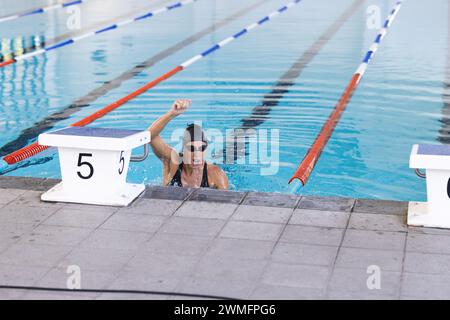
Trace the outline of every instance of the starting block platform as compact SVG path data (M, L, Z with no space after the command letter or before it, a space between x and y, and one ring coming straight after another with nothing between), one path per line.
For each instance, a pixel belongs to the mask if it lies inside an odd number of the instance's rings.
M450 146L444 145L439 145L417 144L413 146L410 157L410 167L416 169L426 169L427 202L410 202L408 210L408 225L425 227L450 228Z
M102 205L125 206L132 202L146 187L142 184L135 184L125 183L130 161L132 149L150 143L150 131L145 131L102 128L78 127L70 127L39 135L39 144L58 148L59 158L61 170L62 182L57 185L42 195L40 200L55 202L67 202Z

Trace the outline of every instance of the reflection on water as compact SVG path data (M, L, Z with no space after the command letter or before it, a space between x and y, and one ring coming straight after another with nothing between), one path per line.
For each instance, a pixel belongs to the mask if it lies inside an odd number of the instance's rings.
M36 36L22 37L17 37L13 39L6 38L0 39L0 62L14 59L17 57L25 54L39 49L45 46L45 36L41 35L34 35Z
M448 100L448 93L442 89L445 78L448 52L448 1L437 0L433 7L416 0L410 0L405 4L345 112L306 187L301 189L289 186L287 182L304 156L378 31L366 29L366 8L370 3L380 5L383 19L389 12L393 1L365 1L346 21L338 18L354 4L355 0L340 1L338 8L333 0L305 2L298 8L209 57L92 124L92 126L143 129L167 110L175 99L185 97L193 99L193 106L187 113L171 122L162 136L168 141L175 130L184 128L188 122L201 121L207 130L217 130L225 137L228 130L251 128L279 131L277 174L261 176L261 164L239 162L239 155L248 156L247 145L235 145L232 162L220 165L229 175L232 189L283 192L316 195L407 200L425 200L425 185L408 167L409 152L413 143L435 143L446 115L442 116L443 97ZM0 69L0 137L2 149L20 136L22 132L50 116L56 128L64 127L129 93L180 63L271 11L285 1L274 0L258 6L223 28L217 28L187 44L182 49L155 61L150 58L249 5L237 0L223 1L200 1L191 7L156 19L151 23L139 25L69 47L60 51L5 68ZM36 159L6 173L12 175L59 178L58 156L54 153L43 156L47 161ZM131 165L129 179L133 182L161 183L161 163L152 154L145 162ZM45 38L25 37L21 40L4 40L1 45L2 59L26 52L26 48L42 46ZM331 28L336 20L343 24L339 28ZM75 111L58 114L62 109ZM24 138L23 144L29 143L28 138Z

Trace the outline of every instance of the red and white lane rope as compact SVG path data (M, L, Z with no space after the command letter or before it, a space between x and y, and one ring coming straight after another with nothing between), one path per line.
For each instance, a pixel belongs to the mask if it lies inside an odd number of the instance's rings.
M381 42L384 38L390 26L394 20L402 5L402 1L398 1L392 11L391 11L384 24L363 60L354 74L339 100L333 111L323 126L318 135L294 174L289 181L290 184L295 179L299 179L304 186L309 178L325 147L351 98L366 70L369 63L374 56Z
M303 0L294 0L277 10L264 17L258 21L244 28L232 36L228 37L199 54L187 60L171 70L140 88L124 97L118 100L94 113L72 124L71 126L84 126L91 123L107 114L152 88L163 81L171 77L221 48L246 34L252 30L266 23L276 16L286 11L290 8L301 2ZM18 150L8 155L3 158L5 162L11 165L35 155L48 148L36 142L28 146Z

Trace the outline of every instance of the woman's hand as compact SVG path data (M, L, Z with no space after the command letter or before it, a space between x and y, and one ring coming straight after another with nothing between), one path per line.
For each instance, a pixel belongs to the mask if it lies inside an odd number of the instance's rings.
M190 107L191 103L192 103L190 99L180 99L176 100L169 111L170 114L175 117L181 114L186 111L187 108Z

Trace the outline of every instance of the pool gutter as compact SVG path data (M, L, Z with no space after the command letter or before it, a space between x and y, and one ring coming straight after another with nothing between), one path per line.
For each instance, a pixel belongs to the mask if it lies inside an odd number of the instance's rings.
M296 195L277 193L231 191L225 190L184 188L147 185L146 190L141 194L139 198L189 201L197 201L227 203L243 205L313 210L339 212L396 215L406 216L407 212L408 202L385 200L363 199L358 199L335 197L302 196ZM0 176L0 189L6 190L11 189L16 189L38 191L46 191L61 181L61 180L24 177L18 177Z

